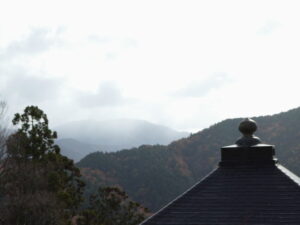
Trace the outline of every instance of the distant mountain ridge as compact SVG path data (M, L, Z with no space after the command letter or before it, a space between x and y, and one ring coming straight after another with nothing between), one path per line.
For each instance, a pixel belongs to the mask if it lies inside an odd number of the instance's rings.
M155 211L167 203L215 168L220 160L220 147L233 144L241 134L238 131L238 126L242 118L227 119L197 133L173 142L167 146L163 145L144 145L137 148L111 153L93 153L88 155L77 164L81 169L88 184L89 191L93 191L97 185L117 185L123 187L128 194L135 200L140 202L154 211ZM300 107L296 109L270 116L254 117L252 118L258 122L258 131L256 135L261 138L264 143L273 144L276 146L276 155L280 162L295 173L300 175Z
M145 144L168 144L173 141L188 136L189 133L185 132L180 132L165 126L154 124L143 120L123 119L117 119L119 120L97 121L91 121L91 120L71 122L57 127L55 129L58 133L59 138L58 143L62 149L63 154L77 161L92 151L101 151L108 152L120 150L122 149L136 147Z
M56 144L60 146L61 152L61 153L69 158L74 160L76 162L78 161L88 154L93 152L100 151L99 147L95 145L93 145L86 143L81 142L71 138L68 138L64 139L58 139L56 142Z

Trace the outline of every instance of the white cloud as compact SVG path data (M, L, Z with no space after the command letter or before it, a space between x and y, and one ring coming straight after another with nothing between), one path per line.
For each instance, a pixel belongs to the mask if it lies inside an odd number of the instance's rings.
M260 115L274 113L298 106L299 102L296 98L300 93L297 85L300 73L299 65L300 39L300 18L297 1L225 1L179 1L175 0L157 1L93 1L42 1L32 0L24 1L10 0L0 6L0 89L10 100L9 105L40 104L56 124L67 120L85 119L89 117L107 119L130 117L162 123L180 129L200 129L227 117ZM214 75L216 71L222 71L223 74ZM112 83L105 83L108 79Z
M281 24L279 22L275 21L269 21L257 31L257 34L262 35L269 35L276 31L276 30L280 28Z
M14 71L10 71L8 78L2 87L2 96L9 102L11 101L17 103L38 104L42 102L46 102L59 97L61 88L63 85L63 80L59 80L51 78L46 78L27 74L27 71L22 68L15 68Z
M26 55L34 55L40 53L42 53L48 50L53 47L61 47L63 43L64 42L57 37L56 36L61 32L60 30L54 31L54 36L53 34L49 29L43 28L36 28L32 30L31 30L29 34L25 37L21 38L20 40L16 40L9 43L7 47L0 49L0 59L3 63L3 61L7 61L19 56Z
M106 81L100 84L96 92L94 93L90 93L84 92L78 93L77 97L79 102L81 106L86 108L101 107L114 107L118 106L119 107L125 104L132 102L132 100L124 97L121 91L117 86L115 83Z
M217 89L229 82L231 81L229 77L226 73L214 73L214 75L209 77L204 80L200 81L195 81L191 82L185 87L176 91L174 94L175 97L193 97L197 98L198 97L202 97L210 93L211 90Z

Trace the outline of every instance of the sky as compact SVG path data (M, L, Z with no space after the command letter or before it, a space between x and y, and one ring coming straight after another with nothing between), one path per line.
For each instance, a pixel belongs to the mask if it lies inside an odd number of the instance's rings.
M9 115L20 112L28 105L37 105L47 113L51 125L55 126L76 120L107 120L124 118L145 120L171 127L178 130L195 132L228 118L268 115L299 107L300 84L300 26L299 1L231 0L224 1L208 0L160 0L116 1L86 0L82 1L52 0L0 0L0 99L7 102Z

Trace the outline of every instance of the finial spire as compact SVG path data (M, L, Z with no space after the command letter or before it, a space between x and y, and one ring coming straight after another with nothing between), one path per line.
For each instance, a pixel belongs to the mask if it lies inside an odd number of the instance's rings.
M255 121L249 118L247 118L241 122L239 126L239 131L245 136L252 136L253 134L257 129L257 125Z
M261 140L257 137L253 135L254 133L257 129L257 125L255 121L249 118L247 118L241 122L239 126L239 130L243 135L243 137L242 137L236 141L236 144L239 146L248 147L262 143L261 142Z
M227 146L221 148L221 162L218 164L221 166L235 166L242 165L240 166L251 165L273 165L278 162L274 157L275 153L275 149L273 145L262 144L260 139L253 134L257 129L257 125L255 121L251 119L247 118L242 121L239 126L239 130L244 135L236 141L235 145L231 145Z

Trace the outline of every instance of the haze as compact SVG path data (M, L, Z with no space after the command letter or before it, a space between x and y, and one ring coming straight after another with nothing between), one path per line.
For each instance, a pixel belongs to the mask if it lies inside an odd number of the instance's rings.
M130 1L64 1L35 1L31 0L23 1L10 0L2 2L0 8L0 98L8 103L10 114L22 111L26 105L37 105L48 114L52 126L79 120L108 120L125 118L145 120L174 128L178 130L197 131L226 118L255 116L278 113L299 106L299 86L300 18L298 1L178 1L174 0Z

